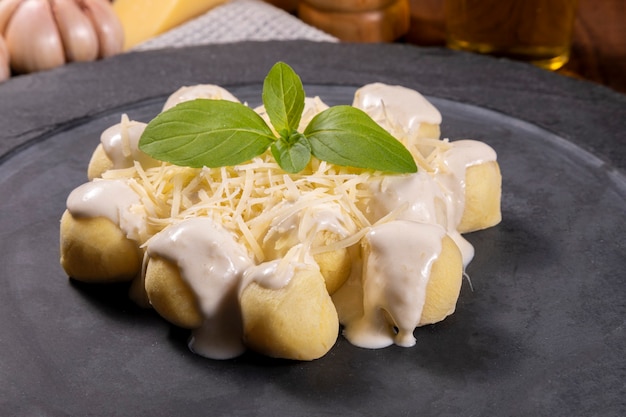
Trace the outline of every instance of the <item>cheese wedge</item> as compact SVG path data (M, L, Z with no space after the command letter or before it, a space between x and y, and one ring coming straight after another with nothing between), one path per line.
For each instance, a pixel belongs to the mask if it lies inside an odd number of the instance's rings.
M125 37L124 49L127 50L140 43L169 30L191 19L228 0L114 0L113 8L120 20L124 29Z

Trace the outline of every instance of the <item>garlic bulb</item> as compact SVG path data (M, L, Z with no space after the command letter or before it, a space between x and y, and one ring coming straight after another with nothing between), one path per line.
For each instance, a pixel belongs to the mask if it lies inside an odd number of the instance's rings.
M9 58L9 54L8 49L2 35L0 35L0 82L1 82L9 78L10 74Z
M70 61L90 61L95 60L98 56L98 36L94 27L90 19L86 14L82 12L76 1L72 0L56 0L52 2L52 8L65 49L66 58Z
M26 73L49 69L74 61L91 61L113 55L122 51L124 38L123 29L108 0L0 0L0 36L4 36L8 50L10 66L15 73Z

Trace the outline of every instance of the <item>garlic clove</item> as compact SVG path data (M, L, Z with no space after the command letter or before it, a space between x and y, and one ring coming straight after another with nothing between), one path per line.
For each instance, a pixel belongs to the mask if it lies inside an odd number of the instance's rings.
M50 0L53 13L63 44L67 61L93 61L98 57L99 45L98 36L92 23L88 16L80 9L75 0Z
M4 35L7 26L14 12L22 1L23 0L0 0L0 35Z
M14 12L5 30L5 37L11 59L11 66L15 72L22 73L33 72L57 67L65 63L65 55L60 35L48 0L23 0Z
M9 52L3 37L0 33L0 82L1 82L9 78L11 74L10 72L9 57Z
M123 28L119 19L115 13L110 3L106 0L76 0L87 16L91 19L99 39L99 58L105 58L119 53L123 50L124 38L124 33Z

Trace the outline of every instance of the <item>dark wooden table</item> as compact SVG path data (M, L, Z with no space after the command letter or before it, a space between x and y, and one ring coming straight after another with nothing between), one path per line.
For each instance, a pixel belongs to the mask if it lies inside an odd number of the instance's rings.
M574 31L572 53L569 63L557 72L570 76L578 77L602 84L620 92L626 93L626 0L579 0L579 6ZM445 42L445 27L443 7L444 0L411 0L411 24L410 31L404 39L408 42L424 46L431 45L442 46Z

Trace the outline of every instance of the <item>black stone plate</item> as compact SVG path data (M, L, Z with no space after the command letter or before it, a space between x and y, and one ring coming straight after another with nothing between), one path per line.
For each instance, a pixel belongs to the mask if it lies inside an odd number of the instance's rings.
M620 416L626 414L624 352L625 348L626 234L626 97L607 89L513 62L436 49L422 49L404 45L351 45L294 41L211 46L123 55L96 63L78 64L39 74L16 77L0 86L0 415L7 416L393 416ZM443 135L452 139L471 138L485 141L497 150L503 174L503 223L493 228L468 235L478 254L467 270L474 288L464 284L456 313L440 324L416 329L417 344L414 348L359 349L341 339L326 357L309 363L272 360L249 353L235 360L215 361L192 355L186 347L187 333L127 301L125 287L85 285L68 280L58 263L58 224L69 191L86 180L86 165L102 131L126 112L132 119L148 121L160 108L167 95L180 86L203 82L221 84L252 105L259 104L263 77L276 60L288 61L302 77L308 95L318 94L330 104L349 103L357 86L374 81L401 84L424 92L443 113Z

